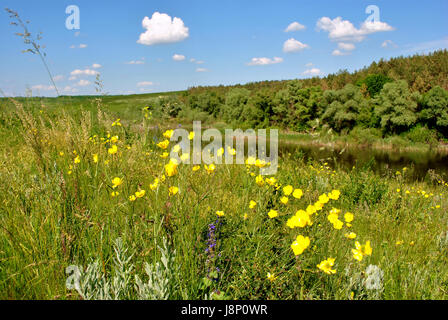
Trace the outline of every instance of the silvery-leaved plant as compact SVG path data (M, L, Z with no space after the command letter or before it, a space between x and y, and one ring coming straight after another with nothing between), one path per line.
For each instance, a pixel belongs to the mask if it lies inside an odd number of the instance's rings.
M165 238L162 247L159 246L161 257L160 261L153 264L145 263L145 270L149 280L144 284L136 274L134 266L131 261L134 255L128 253L128 249L119 237L114 244L115 255L113 261L114 265L112 275L107 274L101 270L99 258L89 264L86 269L73 265L67 267L65 272L69 275L66 281L66 286L68 290L76 290L82 299L87 300L113 300L136 299L166 299L175 298L175 294L178 287L176 280L178 270L175 266L175 251L169 249Z
M364 284L367 290L377 290L379 291L383 289L383 278L384 274L383 272L378 266L374 265L370 265L366 268L365 275L366 273L366 277L364 280Z

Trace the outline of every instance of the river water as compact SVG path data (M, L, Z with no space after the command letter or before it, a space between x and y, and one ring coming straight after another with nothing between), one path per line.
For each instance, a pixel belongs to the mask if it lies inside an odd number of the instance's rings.
M407 175L411 178L420 180L425 178L429 170L432 170L446 180L448 176L448 153L432 151L402 151L351 147L347 149L339 149L327 147L295 145L290 143L279 144L279 154L297 152L301 154L306 161L311 160L315 160L323 163L327 162L332 168L346 170L351 170L353 166L360 167L366 167L379 174L393 174L397 171L401 171L405 167L409 169Z

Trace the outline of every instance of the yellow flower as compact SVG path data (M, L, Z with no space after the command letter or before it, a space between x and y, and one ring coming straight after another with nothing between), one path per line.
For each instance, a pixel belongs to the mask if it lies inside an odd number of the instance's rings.
M114 191L112 192L111 193L111 197L115 197L119 195L119 192L118 191Z
M197 166L193 166L192 171L198 171L200 169L200 165L195 165Z
M189 138L188 136L189 140L193 140L195 135L194 131L190 132L189 133Z
M372 253L372 249L370 245L370 241L368 241L364 244L366 245L361 245L357 240L355 243L355 249L352 249L353 256L355 260L361 261L365 255L369 255L369 257Z
M248 157L246 160L246 165L255 165L256 161L257 160L253 157Z
M356 238L356 234L353 232L349 232L351 233L346 233L344 236L349 239L354 239Z
M93 162L96 163L98 162L98 154L94 154L92 155L93 159Z
M169 195L172 196L178 193L179 189L179 188L175 186L171 186L170 188L169 186Z
M262 186L264 185L264 180L262 176L260 175L258 175L255 180L256 184L261 187Z
M328 198L327 194L323 194L319 196L319 202L323 204L325 204L329 202L329 196Z
M328 197L333 200L338 200L340 195L340 191L338 190L332 190L332 192L328 194Z
M224 147L223 149L222 147L218 149L217 152L217 156L219 156L219 157L223 155L224 153Z
M301 228L305 227L307 225L311 226L312 224L310 217L310 216L306 211L302 210L298 210L293 217L289 218L287 222L287 226L290 228L300 227Z
M172 137L174 130L166 130L163 134L164 137L168 139L170 139Z
M169 155L169 153L167 152L163 152L162 155L159 156L164 159L168 157Z
M271 282L275 280L277 277L273 276L275 275L268 272L267 275L267 279L271 281Z
M129 198L130 201L132 202L136 200L136 196L134 195L130 195Z
M292 192L293 191L293 187L290 185L288 185L283 188L283 193L285 196L289 196Z
M335 259L333 258L329 258L325 260L324 260L319 264L317 266L318 268L327 274L335 274L336 272L336 270L332 269L332 266L334 266L334 263Z
M75 156L74 162L75 164L80 163L80 158L78 155L76 158Z
M160 142L156 145L160 148L164 150L167 149L167 148L169 144L169 140L165 140Z
M111 187L115 188L119 186L123 183L123 180L121 178L117 177L116 177L112 179L112 182L113 186Z
M225 215L223 211L216 211L217 216L221 217Z
M236 155L236 151L235 149L228 146L227 149L229 154L233 156Z
M60 152L59 153L60 156L64 156L64 152L62 151Z
M255 166L259 167L257 168L262 168L266 166L267 165L266 161L258 159L255 162Z
M204 163L204 167L208 174L212 174L215 171L216 167L213 163L208 166L205 164Z
M150 183L150 189L154 191L158 186L159 180L160 179L156 178L155 179L151 185Z
M308 205L306 209L306 211L309 215L313 214L317 211L315 207L312 205Z
M291 247L295 255L297 256L303 253L304 250L310 245L310 241L309 237L303 237L302 235L298 235L296 239L291 245Z
M110 141L111 143L115 143L118 142L118 136L114 136L112 137L111 137Z
M112 124L112 126L122 126L120 122L120 119L115 120Z
M352 213L348 212L344 214L344 218L347 223L349 223L353 221L354 217L354 215Z
M271 218L271 219L276 217L278 216L278 212L275 210L271 209L268 213L269 218Z
M273 185L277 182L276 178L274 177L270 177L272 178L266 178L265 180L267 184L272 186Z
M145 194L146 192L145 190L142 190L135 192L135 196L138 198L142 198Z
M116 145L112 145L111 148L108 149L108 153L112 155L117 153L118 148L117 147Z
M280 202L286 205L288 203L289 199L288 197L284 196L280 198Z
M243 218L245 221L248 217L248 215L246 212L243 216Z
M176 161L171 161L174 159L170 159L169 163L165 165L165 170L166 174L170 177L176 175L177 173L177 166L178 166Z
M255 201L251 200L249 204L249 208L251 209L255 208L255 207L257 203Z
M397 243L396 244L397 246L400 245L404 243L404 241L400 240L395 242Z
M300 199L302 197L303 193L304 192L300 189L295 189L293 193L293 197L297 199Z
M319 201L318 201L314 203L314 208L315 206L316 211L318 211L322 210L323 206L323 205L324 204Z

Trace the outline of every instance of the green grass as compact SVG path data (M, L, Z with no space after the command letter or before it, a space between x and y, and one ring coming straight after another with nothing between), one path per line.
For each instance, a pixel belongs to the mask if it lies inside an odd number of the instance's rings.
M355 168L349 172L335 171L323 163L305 162L298 152L283 156L279 161L279 170L275 177L279 186L257 185L255 181L259 169L255 166L233 165L217 165L215 172L208 174L202 165L199 171L192 171L192 165L179 165L177 174L162 181L167 160L160 157L162 150L156 146L154 138L161 139L162 130L153 128L153 122L144 119L141 109L146 102L145 97L135 97L134 105L122 97L105 98L111 106L98 108L92 98L76 97L65 101L41 100L46 107L36 106L36 101L22 100L23 105L2 102L0 117L0 292L1 299L79 299L77 291L65 289L65 267L74 264L84 268L93 260L99 260L102 272L108 275L113 271L114 241L120 236L133 254L134 274L144 279L143 263L159 261L161 255L156 245L167 239L171 249L176 250L174 270L176 290L170 293L171 299L201 299L212 292L219 298L248 299L349 299L353 292L353 299L446 299L448 287L447 251L448 247L447 230L448 186L433 172L425 181L414 181L408 178L411 169L395 174L377 176L367 168ZM319 196L336 189L341 191L339 200L330 200L318 214L311 214L312 226L292 229L286 226L287 220L298 211L317 201ZM371 264L379 266L384 273L383 291L367 290L363 284L366 267ZM344 222L343 213L352 212L355 218L350 228L345 222L341 230L336 230L326 218L333 207L342 210L338 217ZM352 257L356 242L370 241L374 252L359 262ZM217 225L215 259L210 259L206 251L210 223ZM299 234L310 238L310 245L301 255L295 256L290 246ZM304 190L300 200L290 196L287 205L281 203L282 187L288 185ZM325 274L315 266L329 257L335 258L335 274ZM114 155L107 153L111 143L108 134L118 137L118 153ZM129 196L142 189L146 190L145 196L134 201L129 201ZM111 180L115 177L123 178L123 184L113 189ZM279 217L270 219L267 214L271 208L279 211ZM171 185L179 188L179 193L170 197L168 189ZM154 191L149 187L156 177L162 180ZM357 236L353 241L343 236L348 232L355 232ZM110 126L120 116L123 126ZM226 214L216 223L218 209ZM250 199L257 202L255 209L249 209ZM276 277L272 282L267 278L268 271ZM99 162L93 162L93 154L98 154ZM111 197L113 191L119 191L119 196ZM80 163L73 162L78 155Z

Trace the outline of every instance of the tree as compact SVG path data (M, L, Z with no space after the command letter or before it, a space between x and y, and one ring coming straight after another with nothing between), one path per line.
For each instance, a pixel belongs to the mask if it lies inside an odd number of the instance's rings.
M448 91L438 86L436 86L426 93L423 98L423 107L420 113L420 117L429 127L436 128L447 133L448 127Z
M240 120L243 111L249 99L250 95L250 91L246 89L242 88L236 88L229 90L226 96L225 100L225 104L223 112L224 117L227 122L232 122Z
M369 94L370 97L374 98L381 90L386 83L394 81L392 79L384 75L380 74L371 74L362 80L357 81L357 86L362 87L362 85L365 85Z
M343 89L337 90L329 90L324 92L322 101L322 105L327 107L322 116L322 121L327 124L336 131L340 131L344 129L348 129L350 130L357 125L365 125L367 126L371 118L371 108L368 101L363 96L359 88L351 84L347 84Z
M411 94L409 90L407 82L403 80L399 80L391 83L386 83L378 96L376 100L375 113L380 119L380 125L384 132L389 133L400 133L409 129L417 120L416 110L417 106L417 101L419 97L418 93Z

